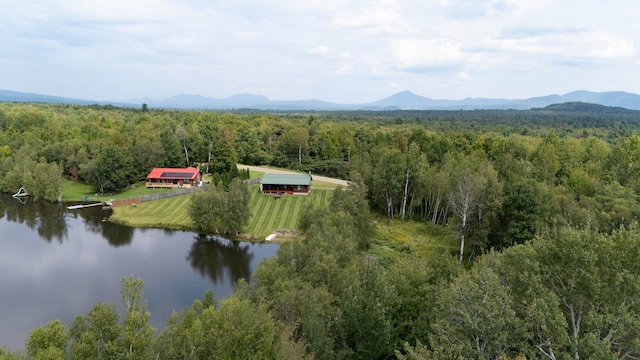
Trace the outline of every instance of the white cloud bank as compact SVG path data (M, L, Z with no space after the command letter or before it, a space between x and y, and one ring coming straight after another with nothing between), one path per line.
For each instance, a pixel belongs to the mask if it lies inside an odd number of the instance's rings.
M598 91L622 90L640 93L640 76L637 70L640 25L635 18L640 5L626 0L571 0L560 2L548 0L412 0L344 1L224 0L213 2L201 0L173 1L168 0L106 1L35 0L31 1L4 0L0 20L0 88L90 99L120 99L149 97L167 97L180 93L192 93L216 97L227 97L236 93L258 93L273 99L315 98L346 103L375 100L405 89L434 98L492 97L516 98L566 92L578 89Z

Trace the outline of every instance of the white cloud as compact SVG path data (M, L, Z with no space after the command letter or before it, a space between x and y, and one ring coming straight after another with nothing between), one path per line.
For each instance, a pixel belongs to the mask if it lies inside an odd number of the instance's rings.
M390 44L390 50L397 69L420 72L426 72L459 67L464 61L464 55L461 50L461 45L451 40L443 39L424 40L422 39L402 39L398 40L392 40Z
M503 13L511 10L513 6L507 1L501 0L442 0L441 3L445 14L454 18L474 18Z
M323 45L321 45L313 48L308 51L310 54L319 55L325 55L329 54L330 51L328 47Z
M410 31L410 25L406 23L399 13L399 6L395 0L381 0L375 1L372 5L360 8L352 9L348 12L336 13L333 21L333 25L339 28L361 30L363 34L369 36L394 35L403 34Z
M468 74L463 71L462 71L458 73L456 77L459 80L470 80L471 78Z
M603 78L610 74L609 88L620 83L620 90L640 92L640 74L636 75L640 26L636 18L640 5L624 0L601 1L597 0L448 0L430 1L408 0L302 0L294 2L283 0L219 0L215 2L200 0L171 1L161 0L76 2L72 0L4 0L0 20L0 42L3 46L3 55L0 59L0 78L4 88L86 98L168 97L178 93L197 93L208 96L224 97L254 89L265 89L269 98L327 97L386 96L391 82L438 93L430 95L490 96L512 88L510 81L539 83L540 73L570 70L576 74L572 79ZM590 84L580 82L556 84L548 80L545 89L563 86L585 87ZM529 91L542 91L543 87L530 86ZM440 82L437 88L423 85ZM613 76L623 71L628 76Z
M530 29L520 29L509 33L504 36L492 39L487 43L490 49L500 52L504 55L524 57L541 65L546 65L550 64L574 66L594 64L604 60L614 60L632 58L638 53L632 40L618 37L603 31L583 29L574 29L532 28Z

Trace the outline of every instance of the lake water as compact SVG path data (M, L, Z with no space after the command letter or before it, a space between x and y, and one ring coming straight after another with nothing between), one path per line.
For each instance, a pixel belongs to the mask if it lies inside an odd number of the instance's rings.
M154 327L160 330L173 310L181 310L191 305L195 299L202 298L205 290L213 290L216 298L226 297L231 291L233 283L241 278L248 278L262 258L275 256L277 244L258 244L233 242L222 238L200 236L191 232L133 228L113 224L103 220L110 214L99 207L68 211L65 206L41 201L22 204L10 196L0 195L0 346L5 345L14 350L22 349L30 331L52 320L59 319L68 326L78 314L86 314L96 302L115 303L122 314L120 287L121 279L130 275L145 281L144 294Z

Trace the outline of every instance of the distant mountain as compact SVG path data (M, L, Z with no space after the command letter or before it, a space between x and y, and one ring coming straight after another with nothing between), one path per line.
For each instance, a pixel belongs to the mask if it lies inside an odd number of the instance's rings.
M0 90L0 102L23 102L46 103L59 103L79 105L91 105L95 104L104 105L111 105L125 107L138 106L138 105L129 103L87 100L54 96L31 93L21 92L6 90Z
M79 104L83 105L96 104L104 105L108 104L125 107L140 107L144 102L150 108L181 109L228 109L285 110L330 110L334 111L341 110L449 110L506 109L522 110L536 108L543 108L550 105L571 102L589 103L635 110L640 110L640 95L621 91L613 92L592 92L583 90L571 92L564 95L555 94L524 99L474 98L469 98L458 100L434 99L421 96L408 91L403 91L374 102L357 104L342 104L312 99L306 100L271 100L264 96L249 94L239 94L223 99L206 97L199 95L180 94L166 99L156 99L144 98L120 102L115 102L84 100L4 90L0 90L0 101L9 102L38 102Z
M271 100L261 95L243 94L237 94L227 98L221 99L205 97L198 95L188 95L182 94L166 99L145 99L145 103L152 108L170 108L193 109L247 109L270 110L328 110L357 109L357 106L353 106L333 103L316 100L287 100L283 101Z
M535 108L541 108L553 104L558 104L568 102L577 102L590 103L614 107L620 107L635 110L640 110L640 95L626 92L602 92L576 91L563 95L554 94L545 96L522 99L478 98L468 98L460 100L451 100L433 99L416 95L409 91L404 91L378 101L361 106L361 109L377 110L390 109L439 110L513 109L520 110Z

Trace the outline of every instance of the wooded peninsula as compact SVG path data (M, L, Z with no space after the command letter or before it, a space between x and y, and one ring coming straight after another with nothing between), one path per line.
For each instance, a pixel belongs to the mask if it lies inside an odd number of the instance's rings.
M210 206L201 201L220 201L230 205L230 233L240 232L254 214L247 212L248 191L238 180L237 164L264 165L349 180L350 186L333 190L327 202L301 208L297 228L302 235L281 244L276 257L260 263L249 284L241 282L227 299L215 299L210 292L167 320L166 328L153 331L143 295L143 279L122 279L123 315L111 304L100 303L69 325L55 320L34 330L26 341L26 352L0 348L0 359L272 359L640 359L640 204L640 111L573 102L528 110L427 111L349 111L329 112L193 111L24 103L0 103L0 191L12 194L23 186L36 201L61 200L65 182L85 183L97 193L120 193L145 180L151 169L195 166L211 175L211 189L193 195L194 216Z

